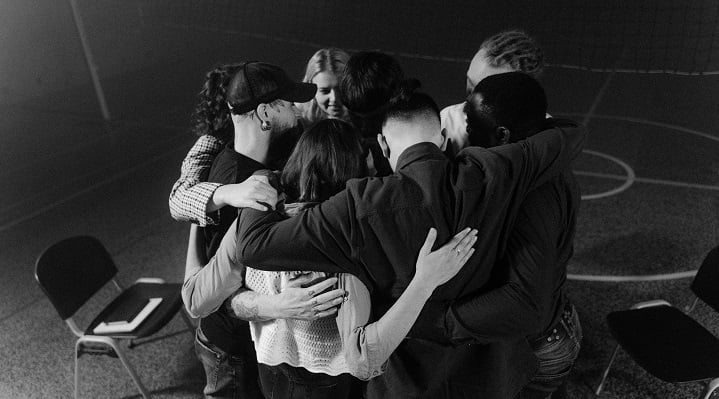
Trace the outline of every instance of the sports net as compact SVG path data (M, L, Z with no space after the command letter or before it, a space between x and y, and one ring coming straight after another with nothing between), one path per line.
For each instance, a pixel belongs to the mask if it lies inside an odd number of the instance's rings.
M385 1L343 2L328 0L242 0L137 0L139 14L145 24L189 31L215 32L222 41L237 35L272 41L280 41L321 47L334 46L349 50L378 49L401 56L462 62L468 61L484 38L507 28L521 28L537 38L546 52L548 64L559 67L598 71L700 75L719 73L719 3L715 0L608 0L598 1L552 0L547 2L511 1L446 1L441 3L426 1Z

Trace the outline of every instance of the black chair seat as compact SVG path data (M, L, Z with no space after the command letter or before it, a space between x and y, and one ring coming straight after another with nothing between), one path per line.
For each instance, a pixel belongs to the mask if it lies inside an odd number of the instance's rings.
M145 283L141 282L135 284L127 289L114 300L104 309L100 313L89 325L85 332L88 335L100 335L128 339L140 338L152 335L168 323L178 311L182 305L181 290L181 284L167 284ZM164 299L135 330L130 332L97 334L93 332L94 328L103 321L114 319L117 309L121 308L123 303L127 301L136 301L140 298L145 299L153 298L154 297L160 297Z
M612 312L607 317L610 332L632 358L650 373L667 382L689 382L709 379L719 377L719 340L701 325L678 309L671 306L662 305L643 308Z

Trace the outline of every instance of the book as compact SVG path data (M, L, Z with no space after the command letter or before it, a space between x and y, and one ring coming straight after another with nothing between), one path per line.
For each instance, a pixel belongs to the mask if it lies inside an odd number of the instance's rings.
M104 322L107 324L114 324L129 323L142 311L149 301L149 298L142 298L139 300L126 300L109 315L105 318Z
M129 321L118 320L115 316L112 320L99 323L92 331L96 334L121 333L134 331L159 305L162 301L162 298L150 298L134 317ZM125 318L124 316L120 318Z

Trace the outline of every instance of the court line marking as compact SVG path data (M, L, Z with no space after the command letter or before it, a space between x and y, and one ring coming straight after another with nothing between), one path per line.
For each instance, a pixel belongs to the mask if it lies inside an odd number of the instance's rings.
M688 128L682 126L659 122L652 121L647 119L623 116L602 114L596 114L592 117L599 119L616 120L636 123L659 127L671 130L675 130L694 135L708 139L719 143L719 136L711 135L711 134ZM576 117L585 115L582 113L558 113L558 115L564 115Z
M586 153L607 159L619 165L625 170L626 175L621 178L625 182L621 185L613 189L601 193L581 195L581 200L589 200L603 198L621 193L629 188L636 180L636 174L631 166L619 159L610 155L591 150L585 150L581 151ZM575 174L580 175L592 175L592 172L574 171ZM597 177L604 177L602 176L594 176ZM617 176L616 174L611 176Z
M587 126L591 118L593 117L596 110L603 98L605 93L607 90L615 74L616 73L612 72L608 74L606 79L601 87L598 92L588 111L584 116L582 124L585 126Z
M680 182L667 180L637 177L633 180L642 183L664 185L687 188L719 191L719 186L691 183ZM616 180L626 180L626 176L594 172L584 171L574 171L575 174L585 176L611 179Z
M577 281L604 282L637 282L656 281L673 280L687 278L691 278L695 276L697 272L697 270L662 274L636 275L595 275L573 274L567 273L567 279Z

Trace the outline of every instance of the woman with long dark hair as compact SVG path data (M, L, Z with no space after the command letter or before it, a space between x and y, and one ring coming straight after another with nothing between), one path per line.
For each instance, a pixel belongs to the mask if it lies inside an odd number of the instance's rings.
M401 297L380 319L370 324L370 298L368 290L358 278L349 274L338 274L338 284L345 292L345 299L336 318L321 318L312 321L285 319L250 322L251 329L259 364L261 388L265 397L280 398L346 398L358 394L355 378L366 380L382 373L384 364L392 352L406 335L432 291L455 275L473 252L471 248L476 238L476 230L465 229L447 244L435 251L430 251L437 233L431 230L417 260L416 274ZM367 170L359 133L349 124L339 120L324 120L314 125L301 136L280 177L281 186L285 196L284 212L289 216L295 216L344 189L348 179L366 176ZM290 281L300 275L308 275L313 279L324 279L330 276L320 272L267 272L246 267L245 286L260 294L279 294ZM251 305L245 304L239 309L252 309Z

